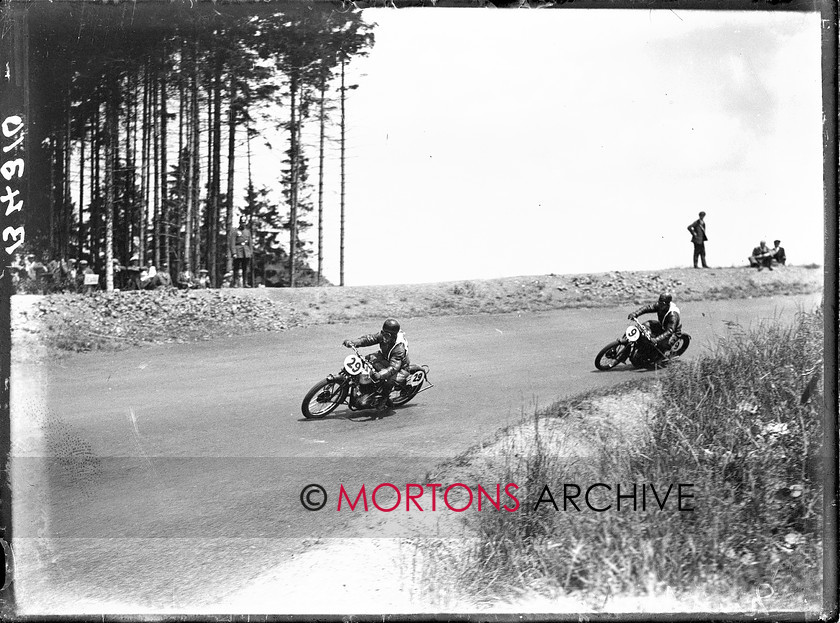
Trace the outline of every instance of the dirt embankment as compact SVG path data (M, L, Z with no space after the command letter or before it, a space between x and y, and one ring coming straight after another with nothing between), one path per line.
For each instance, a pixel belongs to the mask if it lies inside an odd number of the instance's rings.
M547 275L409 285L281 289L269 288L190 291L166 290L43 296L23 295L13 297L13 343L18 356L27 351L41 350L79 352L102 349L117 350L145 343L185 342L266 331L281 331L292 327L386 318L546 311L563 308L638 305L651 300L662 290L670 290L678 301L709 300L817 292L824 286L821 267L789 267L759 272L747 268L685 269L570 275Z

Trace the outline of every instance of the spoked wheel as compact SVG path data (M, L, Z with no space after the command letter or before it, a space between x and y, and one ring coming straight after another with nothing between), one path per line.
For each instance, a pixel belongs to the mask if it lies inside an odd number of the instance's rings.
M675 342L671 349L672 356L680 356L686 351L690 344L691 336L685 333L683 333L679 339Z
M393 406L397 406L405 404L415 397L420 390L425 380L425 372L420 366L412 366L410 369L411 373L407 379L401 384L394 387L389 396L389 398ZM413 381L415 384L409 386L408 381Z
M598 370L604 371L612 369L626 360L629 355L630 349L629 345L616 340L604 347L597 355L595 361L595 365Z
M324 379L314 386L304 397L301 407L304 417L309 419L322 418L336 409L338 405L342 403L345 398L347 389L346 385L336 381L332 381L328 379Z
M402 385L404 386L396 386L391 392L389 397L393 406L399 406L407 403L416 396L420 389L420 385L414 386Z

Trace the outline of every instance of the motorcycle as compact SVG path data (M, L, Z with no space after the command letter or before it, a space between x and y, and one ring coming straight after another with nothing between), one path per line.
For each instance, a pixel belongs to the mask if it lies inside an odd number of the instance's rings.
M378 408L386 398L380 393L381 381L374 381L370 376L375 370L371 362L353 346L354 354L346 356L342 369L336 374L331 374L311 388L304 397L301 407L304 417L308 419L323 418L345 402L351 411ZM396 383L388 397L394 407L406 404L419 393L433 387L428 378L429 367L411 364L409 368L409 374L405 379Z
M655 367L683 354L688 348L691 338L690 334L684 333L674 342L669 351L663 351L654 344L651 332L648 326L633 318L633 325L627 327L623 336L604 347L596 356L595 365L598 370L604 371L609 370L628 360L635 367L639 368L644 367L648 368Z

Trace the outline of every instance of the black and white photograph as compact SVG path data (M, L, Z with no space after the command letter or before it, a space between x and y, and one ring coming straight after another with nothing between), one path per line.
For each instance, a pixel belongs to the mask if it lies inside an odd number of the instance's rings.
M638 3L466 0L77 2L4 2L0 51L0 198L4 207L2 301L5 431L0 542L6 567L1 600L7 616L136 617L262 615L553 618L666 616L836 617L837 347L836 109L836 24L828 2Z

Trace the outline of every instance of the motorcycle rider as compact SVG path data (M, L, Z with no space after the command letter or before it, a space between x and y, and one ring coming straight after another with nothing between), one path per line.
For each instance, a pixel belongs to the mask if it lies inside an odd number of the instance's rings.
M380 345L380 350L367 356L368 361L373 364L375 371L370 375L372 380L381 382L377 395L385 398L379 404L379 409L386 409L391 406L389 396L396 382L402 382L408 377L410 364L407 344L404 332L400 330L400 323L392 317L384 321L381 331L377 333L364 335L356 340L344 340L343 345L348 348L356 348L376 345Z
M662 292L659 296L657 302L640 308L628 315L628 319L632 320L641 315L649 313L657 313L657 320L649 320L644 323L651 331L652 341L658 350L668 356L670 350L673 345L682 335L680 311L672 300L672 295L668 292Z

